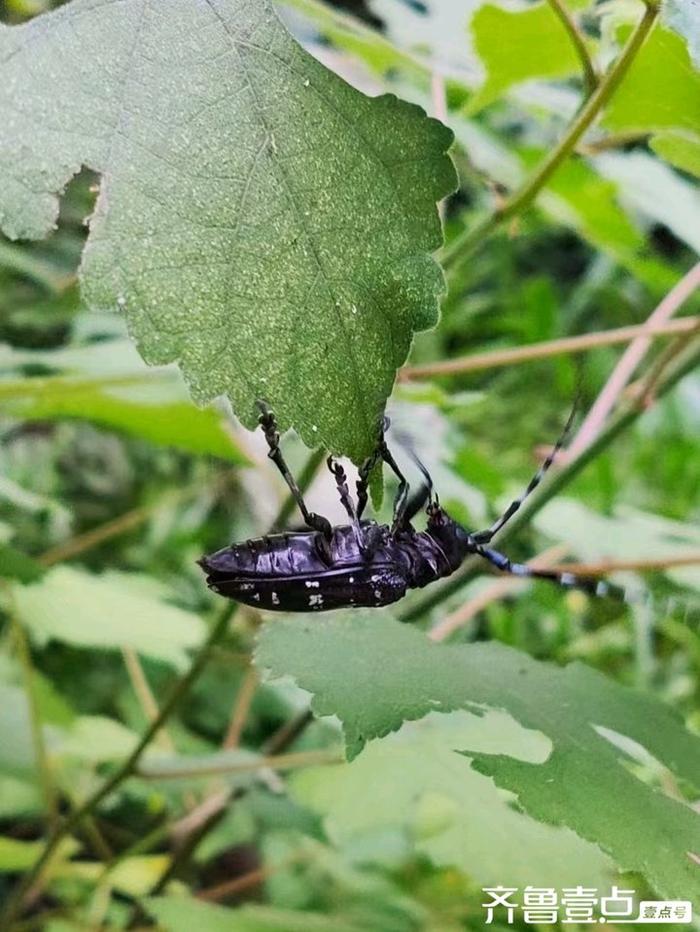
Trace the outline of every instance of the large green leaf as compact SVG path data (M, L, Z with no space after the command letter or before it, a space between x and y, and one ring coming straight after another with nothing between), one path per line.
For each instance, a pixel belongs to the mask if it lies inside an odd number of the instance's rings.
M343 723L349 757L357 756L366 741L398 729L404 721L417 719L436 711L502 709L524 727L541 732L552 744L546 761L519 760L518 752L490 753L461 742L453 748L468 755L476 769L516 795L523 809L536 819L567 826L583 838L598 844L623 869L641 871L662 895L700 898L700 878L691 855L700 853L700 817L690 807L663 795L632 772L631 748L639 745L679 777L697 785L700 768L700 740L686 731L673 712L651 696L627 690L581 664L562 669L536 661L498 643L453 646L431 643L420 631L400 624L383 612L349 612L318 619L283 619L262 629L256 663L278 675L288 674L314 695L313 706L318 715L337 715Z
M187 651L200 643L204 634L204 625L199 617L164 601L167 591L149 578L113 572L96 576L72 567L62 566L52 570L39 582L24 586L16 584L12 587L14 606L18 619L25 625L33 639L41 644L56 640L84 647L105 648L130 647L139 652L180 668L187 666Z
M277 19L269 0L174 0L166 6L135 0L112 3L76 0L21 27L0 29L0 117L4 142L1 153L0 224L11 237L43 237L56 220L57 194L82 164L103 174L82 269L83 292L90 306L123 310L143 358L152 365L178 360L197 402L225 393L246 425L256 424L256 399L269 401L283 426L295 426L308 446L323 445L358 459L370 451L396 370L406 358L413 332L434 325L443 284L440 269L428 254L442 243L436 202L455 187L455 171L446 153L452 133L417 107L387 96L371 100L350 87L301 50Z
M487 74L485 82L469 104L469 112L473 113L497 99L512 86L533 78L561 78L580 72L581 64L567 34L548 2L539 2L524 9L510 10L494 4L484 4L474 15L471 24L475 48L484 65Z
M458 868L480 884L489 884L496 875L502 884L564 887L576 883L600 887L609 882L610 866L598 850L567 829L541 824L516 809L511 796L497 789L491 780L472 769L464 756L454 754L454 749L468 747L493 753L502 752L535 761L546 758L550 743L540 734L520 728L510 717L496 711L480 716L461 711L445 715L431 714L418 723L405 723L398 733L370 743L360 756L348 764L310 768L292 778L292 791L301 803L324 816L326 831L334 842L352 852L364 852L370 857L378 839L391 831L409 855L414 851L427 856L437 866Z

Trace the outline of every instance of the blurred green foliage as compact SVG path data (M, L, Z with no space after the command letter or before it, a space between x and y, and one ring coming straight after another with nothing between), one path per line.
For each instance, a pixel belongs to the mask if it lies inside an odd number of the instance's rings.
M293 639L274 672L312 671L377 717L376 736L352 764L339 763L342 730L332 717L307 722L308 681L260 680L250 664L260 618L240 610L202 676L130 778L61 846L42 892L29 903L29 921L50 932L126 928L130 921L166 929L449 931L484 927L482 884L618 884L653 899L650 875L628 874L594 843L558 827L555 793L523 806L483 774L523 770L547 739L501 712L476 720L464 711L434 713L386 737L385 705L401 714L417 693L413 682L401 694L403 664L411 653L402 636L374 651L372 639L322 660L313 632L299 658ZM194 562L202 553L269 528L284 496L261 448L224 407L194 408L176 371L146 368L135 353L120 317L89 311L81 302L76 276L98 179L83 171L64 193L57 231L39 243L0 241L0 662L0 903L36 858L52 811L72 811L132 748L220 607ZM700 247L698 172L699 82L680 17L669 15L658 25L602 119L539 194L535 205L493 233L468 260L447 268L449 290L439 327L416 338L410 362L423 364L644 322L671 287L694 267ZM442 89L462 188L445 206L446 241L473 227L530 174L557 143L582 103L580 63L550 5L541 2L516 15L490 4L377 0L351 5L289 0L278 9L305 47L369 94L388 90L440 113ZM616 698L634 685L654 712L640 716L617 762L587 758L585 795L565 767L557 791L578 800L575 825L584 837L595 817L596 794L623 768L661 810L697 800L698 788L678 764L686 751L664 748L663 703L700 734L700 636L697 565L618 577L654 599L632 607L527 583L489 602L451 636L455 646L493 640L543 661L547 676L577 681L570 698L585 730L604 690L592 672L555 669L577 659L605 675ZM597 397L622 351L611 347L399 386L390 412L428 464L449 510L471 526L485 526L527 481L538 459L537 448L556 439L578 385L584 412ZM573 561L665 559L699 550L700 379L694 373L656 403L508 545L512 558L525 559L557 543ZM568 2L599 75L628 35L643 7L625 0ZM494 580L477 578L421 618L416 627L427 630L484 593ZM518 56L519 18L543 18L549 46ZM58 3L5 0L0 6L4 23L17 24ZM316 510L341 520L331 479L319 476L309 494ZM542 689L542 708L555 719L564 691ZM494 660L493 687L525 695ZM637 374L651 373L670 341L657 342ZM306 460L303 446L291 435L285 441L295 470ZM277 771L263 759L279 751L299 755ZM480 753L480 773L460 754L469 739ZM671 872L674 838L653 856ZM303 626L284 621L277 650ZM700 313L697 293L684 304L682 314ZM562 725L561 747L577 735ZM270 622L262 644L278 633ZM562 876L547 870L560 859Z

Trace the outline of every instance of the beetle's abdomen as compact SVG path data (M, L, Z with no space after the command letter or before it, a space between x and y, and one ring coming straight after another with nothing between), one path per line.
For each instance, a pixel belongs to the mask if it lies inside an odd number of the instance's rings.
M220 594L260 609L276 611L320 611L350 607L376 607L391 604L404 596L407 586L407 578L404 566L395 560L391 548L379 546L369 561L359 546L352 527L335 527L330 546L330 560L320 545L317 532L280 534L236 544L203 558L199 562L207 574L207 585ZM384 529L363 521L363 528L371 528L372 533L383 533Z
M289 612L308 612L357 607L379 607L390 604L402 598L406 591L406 581L398 572L388 568L378 570L359 567L335 572L329 572L323 577L304 578L300 577L231 577L224 579L208 578L209 586L220 594L262 610Z

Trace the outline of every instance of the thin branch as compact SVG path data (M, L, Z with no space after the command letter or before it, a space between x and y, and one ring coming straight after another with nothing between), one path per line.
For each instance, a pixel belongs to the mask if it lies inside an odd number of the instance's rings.
M152 722L156 720L159 714L158 705L146 677L136 651L127 646L122 646L121 650L125 665L132 687L147 721ZM158 734L156 739L162 747L172 753L176 752L175 744L164 727Z
M302 711L286 722L266 740L262 747L263 752L270 755L276 755L291 745L313 720L313 714L310 708Z
M509 595L518 593L529 585L527 580L508 576L500 578L480 593L440 621L428 634L429 638L437 642L443 641L456 631L464 627L478 614L483 611L491 604ZM567 552L568 547L561 545L556 545L529 561L527 565L542 568L548 568L555 564L557 560Z
M238 747L243 730L251 707L252 701L258 686L258 674L252 665L246 670L236 696L226 735L222 744L222 749L231 750Z
M576 53L580 60L583 72L584 89L588 97L598 85L599 81L598 75L590 56L583 36L573 17L561 0L547 0L550 6L567 33Z
M500 545L515 535L538 512L565 487L591 462L647 410L637 397L626 401L589 446L576 457L568 461L536 490L496 537L494 542ZM420 599L415 599L399 617L404 621L413 621L421 618L450 595L457 591L468 581L483 572L485 562L479 557L468 558L458 571ZM656 387L656 397L663 396L700 363L700 338L690 343L668 368Z
M276 873L302 861L308 857L307 853L297 851L281 861L273 864L264 865L212 887L207 888L196 893L198 899L216 902L228 899L252 887L260 885Z
M38 558L38 562L47 567L74 558L114 537L119 536L137 528L162 507L174 503L192 493L192 488L184 490L180 489L167 493L154 503L138 507L49 549Z
M661 571L670 568L700 564L700 552L648 559L628 560L618 560L606 559L593 563L565 563L556 565L558 571L567 572L582 576L591 576L606 575L613 572L622 571L644 572ZM540 563L540 558L536 558L529 563L536 568L541 568L546 565Z
M607 135L595 140L582 142L578 145L576 150L579 154L588 155L595 155L599 153L646 141L651 135L649 131L630 131Z
M9 617L22 675L23 684L27 699L33 748L40 782L44 798L49 826L53 826L57 820L58 809L46 744L44 739L43 726L35 685L35 674L29 644L23 627L12 608L10 603Z
M647 333L637 336L621 358L569 447L568 455L574 457L589 445L598 434L627 384L651 345L651 338ZM700 261L687 273L665 297L649 317L646 326L653 327L665 324L700 285Z
M554 173L573 151L581 138L607 104L623 79L650 32L659 13L655 7L647 6L644 13L619 56L575 117L559 142L532 175L498 208L474 226L465 230L443 249L440 257L443 265L450 270L456 267L484 242L485 238L502 224L530 205Z
M345 759L340 751L331 751L322 749L268 756L262 756L234 763L221 762L201 763L194 763L189 767L181 767L170 769L154 762L137 770L138 775L145 780L173 780L207 778L213 776L249 773L265 769L278 770L289 770L312 765L339 763Z
M628 342L638 337L651 338L667 335L693 332L700 322L700 317L686 317L664 323L636 325L542 342L530 345L470 355L440 362L405 367L399 371L399 381L409 381L463 373L494 368L566 354L582 352L591 349Z

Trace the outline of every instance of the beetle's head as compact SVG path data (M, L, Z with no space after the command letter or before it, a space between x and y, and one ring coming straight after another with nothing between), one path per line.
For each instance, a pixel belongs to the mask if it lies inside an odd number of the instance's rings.
M474 552L474 543L468 531L446 513L437 500L429 505L427 509L428 520L427 531L439 544L453 570L460 566L467 555Z

